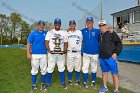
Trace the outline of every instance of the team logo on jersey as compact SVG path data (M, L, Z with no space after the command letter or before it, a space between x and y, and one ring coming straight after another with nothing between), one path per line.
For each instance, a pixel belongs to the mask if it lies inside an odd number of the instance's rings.
M67 37L70 38L76 38L80 39L81 38L77 35L71 35Z
M95 36L95 32L90 33L93 35L91 36Z
M58 37L61 38L61 35L59 34L54 34L54 37Z
M60 34L56 34L55 32L54 37L53 39L52 37L53 42L52 40L53 44L55 42L55 38L57 38L61 39L61 43L63 43L63 38Z

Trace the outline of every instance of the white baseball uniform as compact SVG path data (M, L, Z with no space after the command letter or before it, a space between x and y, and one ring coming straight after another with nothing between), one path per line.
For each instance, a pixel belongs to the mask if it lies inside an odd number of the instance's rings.
M48 53L48 68L47 69L48 73L52 73L54 71L55 65L57 62L58 70L59 72L63 72L65 69L65 57L63 53L63 55L59 54L52 54ZM53 51L55 46L54 42L54 38L58 36L60 37L61 41L60 47L62 50L63 52L64 46L64 42L67 42L67 36L65 31L61 30L57 31L54 29L53 29L49 31L48 32L45 39L46 40L50 41L49 42L49 46L51 51Z
M74 68L76 70L74 71L80 72L81 68L81 53L82 39L83 39L82 34L80 30L75 30L77 31L71 31L67 32L68 41L68 45L67 60L67 68L69 72L72 72Z
M32 54L31 65L32 66L31 73L32 75L36 75L38 72L39 67L40 67L40 71L42 75L45 75L47 71L47 61L46 54Z
M100 56L97 54L93 55L89 54L85 54L84 52L83 57L83 65L82 69L83 73L88 73L89 69L89 65L91 65L91 71L92 73L96 73L97 71L98 57Z

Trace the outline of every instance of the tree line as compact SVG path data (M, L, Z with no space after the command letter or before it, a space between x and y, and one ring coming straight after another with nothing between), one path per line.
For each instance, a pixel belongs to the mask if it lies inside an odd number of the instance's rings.
M10 16L8 16L4 14L0 14L0 45L4 45L19 44L26 44L27 38L29 34L32 30L36 29L37 25L37 22L33 23L34 24L29 24L21 18L21 15L16 13L11 13ZM44 23L46 23L45 30L49 30L53 28L53 23L51 23L47 21Z

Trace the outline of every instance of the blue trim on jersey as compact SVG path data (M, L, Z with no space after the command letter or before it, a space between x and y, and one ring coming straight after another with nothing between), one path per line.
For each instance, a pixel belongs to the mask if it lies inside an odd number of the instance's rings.
M83 48L82 46L83 50L82 52L88 54L99 54L99 39L100 31L101 30L97 29L92 28L89 32L88 28L85 28L80 31L82 31L83 39Z
M38 30L35 30L31 32L28 37L27 42L28 43L32 44L31 48L32 50L32 54L46 54L47 52L47 50L45 46L45 37L47 33L46 31L39 32Z

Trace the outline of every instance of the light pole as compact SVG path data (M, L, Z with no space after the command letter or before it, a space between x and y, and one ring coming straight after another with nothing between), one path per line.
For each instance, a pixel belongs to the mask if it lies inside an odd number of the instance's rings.
M86 14L84 17L84 21L85 25L84 25L86 29Z
M101 21L103 19L102 14L103 16L102 11L102 0L100 0L100 5L101 3L100 8L101 6L100 13L101 19L100 17Z

